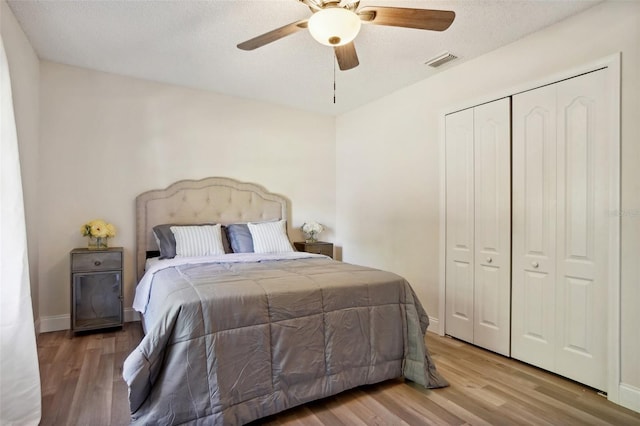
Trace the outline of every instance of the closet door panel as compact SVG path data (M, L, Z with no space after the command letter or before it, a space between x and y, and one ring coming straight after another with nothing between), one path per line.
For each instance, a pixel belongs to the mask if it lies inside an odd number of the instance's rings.
M513 181L512 246L512 333L511 352L513 357L549 370L555 370L555 322L556 308L555 304L556 212L556 86L548 86L513 96L513 158L512 177Z
M608 212L602 206L608 205L608 156L605 121L606 111L605 71L598 71L558 83L557 105L558 109L558 220L559 226L557 234L558 259L557 282L557 309L558 331L557 367L559 373L598 389L606 389L606 352L608 241Z
M510 148L511 143L510 106L510 98L506 98L474 108L474 147L475 169L474 173L475 213L475 239L474 324L474 343L480 346L508 356L510 352L510 272L511 264L510 243L510 215L511 197L510 174L511 165Z
M446 269L445 273L446 287L445 299L446 309L446 333L469 342L473 342L474 302L473 298L474 278L473 258L474 254L474 203L473 172L474 168L473 141L473 109L468 109L446 116L446 123L446 220Z

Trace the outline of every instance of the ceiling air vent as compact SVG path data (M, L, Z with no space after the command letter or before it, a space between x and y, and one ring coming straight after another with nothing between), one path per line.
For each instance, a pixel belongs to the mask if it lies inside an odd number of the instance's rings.
M424 63L427 65L434 68L438 67L457 58L458 57L448 52L446 52L442 54L428 60Z

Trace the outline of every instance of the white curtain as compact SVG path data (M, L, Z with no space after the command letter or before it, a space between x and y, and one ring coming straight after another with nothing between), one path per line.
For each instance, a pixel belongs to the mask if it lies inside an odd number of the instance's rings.
M0 336L0 425L38 425L41 415L41 396L40 381L28 270L26 232L17 136L13 108L9 71L4 45L0 36L0 138Z

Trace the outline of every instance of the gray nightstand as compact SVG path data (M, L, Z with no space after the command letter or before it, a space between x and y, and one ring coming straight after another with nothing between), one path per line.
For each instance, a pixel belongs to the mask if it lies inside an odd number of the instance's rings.
M123 250L119 247L100 250L91 250L84 248L73 249L70 254L71 266L71 329L73 333L82 331L95 330L123 326L123 299L122 290Z
M298 251L302 251L310 253L322 254L333 258L333 244L329 242L319 242L294 242L294 246Z

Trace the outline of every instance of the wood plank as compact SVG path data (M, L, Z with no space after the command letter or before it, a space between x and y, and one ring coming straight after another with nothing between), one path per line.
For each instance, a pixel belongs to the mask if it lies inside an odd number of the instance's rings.
M351 410L345 410L343 405L338 402L335 398L328 398L328 400L315 402L308 404L310 410L323 425L329 424L362 426L366 425L365 420L359 417L356 413Z
M388 410L373 396L369 392L369 387L363 387L349 392L345 392L341 394L337 395L338 402L344 405L345 409L351 410L357 418L362 419L368 425L387 425L392 424L401 425L406 424L396 414Z
M440 392L432 392L427 397L435 403L452 414L464 420L469 424L477 426L489 426L491 424L464 406L459 405L450 399L444 394Z
M398 392L400 398L416 408L425 418L435 422L436 424L459 425L466 423L465 421L439 406L427 397L428 394L435 391L422 388L421 386L417 386L413 387L409 386L410 382L405 382L405 386L398 387Z
M57 332L59 339L60 346L48 371L55 373L52 375L44 375L41 369L41 381L48 392L51 392L51 398L43 400L41 425L54 424L68 424L68 408L75 392L84 354L86 347L87 341L83 339L72 341L68 332Z
M104 411L104 407L95 406L96 401L92 401L90 396L92 392L94 378L100 361L101 353L101 349L87 349L84 355L84 359L74 394L69 407L68 421L76 421L76 424L96 424L92 414L96 411ZM93 407L89 411L84 407Z

